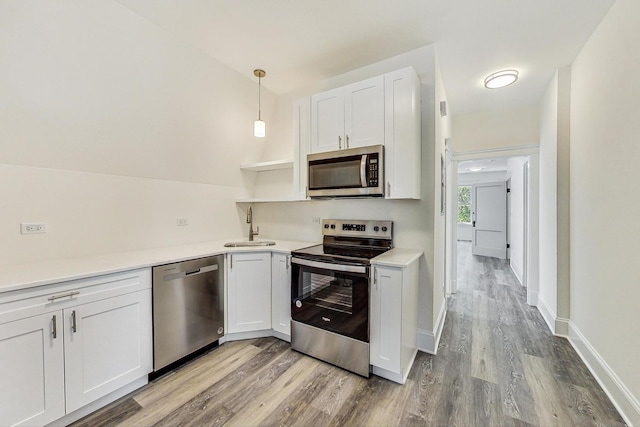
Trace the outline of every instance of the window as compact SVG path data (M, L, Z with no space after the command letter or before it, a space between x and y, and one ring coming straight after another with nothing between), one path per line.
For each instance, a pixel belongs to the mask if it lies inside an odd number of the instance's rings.
M471 186L458 186L458 223L471 223Z

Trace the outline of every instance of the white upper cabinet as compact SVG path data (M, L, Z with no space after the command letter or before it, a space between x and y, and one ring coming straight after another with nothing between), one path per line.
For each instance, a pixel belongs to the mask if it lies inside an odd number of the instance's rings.
M414 69L409 67L385 75L385 154L385 178L386 184L385 197L389 199L421 199L421 133L420 82Z
M384 75L311 96L311 143L310 152L315 153L371 145L384 144Z
M345 131L344 144L343 148L354 148L358 147L384 144L384 76L380 76L369 79L344 87L345 122L344 127Z

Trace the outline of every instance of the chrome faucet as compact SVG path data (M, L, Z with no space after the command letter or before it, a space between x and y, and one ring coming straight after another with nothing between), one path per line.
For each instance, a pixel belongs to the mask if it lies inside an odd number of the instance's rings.
M254 241L254 236L259 235L259 226L257 227L255 232L253 231L252 214L252 209L250 206L248 212L246 222L250 224L249 231L249 241Z

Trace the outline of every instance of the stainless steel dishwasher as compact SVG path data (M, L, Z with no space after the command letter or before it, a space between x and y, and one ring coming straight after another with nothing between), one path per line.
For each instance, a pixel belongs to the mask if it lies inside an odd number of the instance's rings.
M154 353L154 372L203 347L214 342L224 335L224 255L210 257L153 267L153 331Z

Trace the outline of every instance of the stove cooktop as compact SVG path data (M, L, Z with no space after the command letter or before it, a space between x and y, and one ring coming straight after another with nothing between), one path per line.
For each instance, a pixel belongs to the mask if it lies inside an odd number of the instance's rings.
M371 259L387 251L392 248L392 221L327 220L323 220L323 244L318 245L291 252L293 256L307 259L327 261L335 263L342 263L368 265Z

